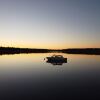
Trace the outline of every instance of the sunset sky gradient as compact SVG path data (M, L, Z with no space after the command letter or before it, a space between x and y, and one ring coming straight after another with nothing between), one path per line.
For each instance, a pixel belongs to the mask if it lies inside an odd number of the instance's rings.
M0 0L0 45L3 46L21 47L36 48L52 48L56 49L67 48L85 48L94 47L99 48L100 46L100 0Z

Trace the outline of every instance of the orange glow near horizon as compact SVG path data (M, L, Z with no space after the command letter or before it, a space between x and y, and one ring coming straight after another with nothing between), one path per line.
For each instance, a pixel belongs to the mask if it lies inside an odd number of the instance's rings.
M100 46L96 44L90 45L86 44L88 45L84 44L79 43L81 44L52 44L48 43L50 44L46 43L45 44L41 43L42 44L38 43L37 44L35 43L14 43L13 41L13 44L8 43L0 45L3 47L13 47L26 48L38 48L42 49L40 48L49 49L61 49L74 48L100 48Z

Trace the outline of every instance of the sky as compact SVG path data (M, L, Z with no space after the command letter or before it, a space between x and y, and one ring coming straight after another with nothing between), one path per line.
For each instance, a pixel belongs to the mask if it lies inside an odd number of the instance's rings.
M100 0L0 0L0 46L22 47L35 48L60 49L71 48L100 48Z

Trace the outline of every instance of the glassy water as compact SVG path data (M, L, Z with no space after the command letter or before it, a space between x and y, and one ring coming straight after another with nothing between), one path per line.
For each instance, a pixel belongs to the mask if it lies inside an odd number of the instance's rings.
M59 55L63 55L66 59L67 57L67 63L63 63L62 65L54 65L50 63L47 63L45 58L49 56L51 56L55 53L39 53L37 54L22 54L8 55L4 55L0 56L0 95L13 96L30 96L38 97L43 98L41 97L48 99L49 97L54 98L60 97L62 98L75 97L81 95L85 96L84 95L88 96L89 94L100 95L100 92L98 92L100 88L100 56L94 55L79 55L67 54L59 53Z

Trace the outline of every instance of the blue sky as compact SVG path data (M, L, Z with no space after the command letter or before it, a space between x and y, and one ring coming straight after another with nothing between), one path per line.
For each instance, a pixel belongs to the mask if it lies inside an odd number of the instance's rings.
M92 47L100 47L100 0L0 0L0 42L1 46L10 46L23 47L42 48L63 48Z

